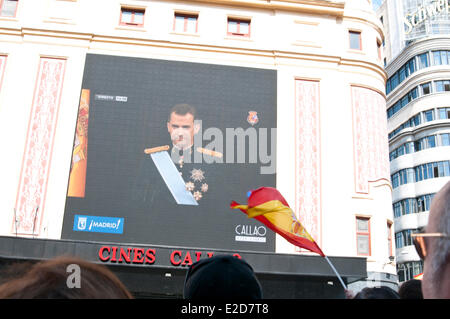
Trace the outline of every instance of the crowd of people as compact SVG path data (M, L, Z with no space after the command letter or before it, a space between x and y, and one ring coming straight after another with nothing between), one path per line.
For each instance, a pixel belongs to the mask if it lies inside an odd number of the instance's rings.
M15 272L4 282L0 286L0 299L110 299L132 299L133 295L118 278L106 266L93 263L74 257L60 257L33 264L24 271L17 268ZM450 181L434 197L430 210L428 223L424 233L415 234L414 240L417 251L424 262L424 273L423 280L412 280L404 282L399 288L398 292L388 287L366 287L355 294L349 290L344 291L347 299L450 299ZM226 255L220 255L198 261L194 263L188 268L185 279L183 294L184 299L194 300L211 299L260 299L264 298L262 287L255 274L253 269L245 260ZM67 270L70 265L77 265L82 275L76 278L70 278Z

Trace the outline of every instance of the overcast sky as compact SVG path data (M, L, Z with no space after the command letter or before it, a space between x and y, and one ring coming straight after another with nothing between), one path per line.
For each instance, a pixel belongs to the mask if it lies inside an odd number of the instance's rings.
M374 10L377 10L380 5L381 5L382 1L383 0L373 0L372 3L373 1L373 6Z

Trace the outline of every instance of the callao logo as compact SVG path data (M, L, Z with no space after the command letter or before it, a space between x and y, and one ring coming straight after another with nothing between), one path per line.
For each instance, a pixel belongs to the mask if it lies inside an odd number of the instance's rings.
M235 241L261 242L266 242L266 235L267 231L266 227L262 226L248 225L237 225L235 228L236 237L235 235Z
M237 225L235 229L237 235L255 236L259 236L262 237L266 235L267 231L265 227L263 226L242 225L241 225Z

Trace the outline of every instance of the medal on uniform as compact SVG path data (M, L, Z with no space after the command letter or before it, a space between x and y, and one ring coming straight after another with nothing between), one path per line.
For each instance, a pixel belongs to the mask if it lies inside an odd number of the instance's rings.
M247 121L248 123L253 126L259 122L259 119L256 111L250 111L248 112Z
M192 193L195 200L198 201L203 198L203 194L207 192L209 187L207 183L204 183L205 177L204 171L200 169L193 169L192 171L191 169L191 174L190 179L185 185L186 190ZM196 182L200 183L204 182L199 186L200 190L196 189Z

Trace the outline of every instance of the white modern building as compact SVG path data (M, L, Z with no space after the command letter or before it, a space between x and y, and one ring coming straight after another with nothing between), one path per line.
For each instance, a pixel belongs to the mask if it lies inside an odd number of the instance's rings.
M435 120L412 130L405 130L391 139L391 151L410 141L435 134L437 146L446 140L440 125L449 120L438 120L445 102L429 103L419 96L411 106L396 113L387 127L385 84L387 77L383 65L383 26L368 0L301 0L278 1L256 0L167 1L157 0L0 0L0 144L8 156L0 157L0 242L2 258L10 255L39 259L51 257L53 251L78 252L87 259L101 263L110 260L105 253L119 249L103 246L101 242L111 238L103 234L79 242L79 249L62 237L63 224L70 232L72 226L64 215L75 133L83 85L86 56L110 56L133 59L150 59L276 71L276 111L277 137L276 186L293 208L299 219L327 255L344 259L337 267L354 290L369 285L397 285L391 177L398 171L432 162L444 166L443 147L420 152L421 158L403 156L396 159L397 167L389 173L388 133L417 113L423 115L432 108ZM256 271L278 295L268 293L268 297L300 297L316 291L334 291L327 296L335 296L342 292L338 281L323 259L301 251L277 235L275 251L267 256L247 254ZM144 290L141 294L178 296L184 273L173 252L165 265L163 258L155 258L161 264L153 269L161 291ZM439 66L439 77L429 78L428 73L437 68L429 67L409 78L404 94L428 81L434 90L445 86L445 67ZM426 51L433 58L431 50L444 50L443 39L421 41L424 49L410 50L393 61L388 69L390 75L411 58ZM426 181L394 188L395 202L411 196L415 199L434 192L439 185L424 193L418 186L432 181ZM361 277L346 271L346 257L353 262L363 260L365 274ZM117 239L122 248L133 245L133 251L149 250L152 243L138 243ZM302 278L309 275L327 279L318 286L301 286ZM390 104L403 97L399 87L388 94ZM437 99L447 94L433 91L428 97ZM173 275L158 277L161 267ZM276 276L282 278L279 285L270 286ZM34 245L40 246L29 250L16 248ZM404 219L396 224L405 225L411 221ZM106 97L91 96L92 102Z
M378 14L384 25L386 37L385 50L388 78L386 87L391 175L393 190L393 202L397 265L399 280L404 282L423 272L423 264L415 251L411 238L411 234L418 231L427 224L429 210L431 201L436 192L450 179L450 24L449 1L422 1L412 0L394 1L386 0L379 9Z

